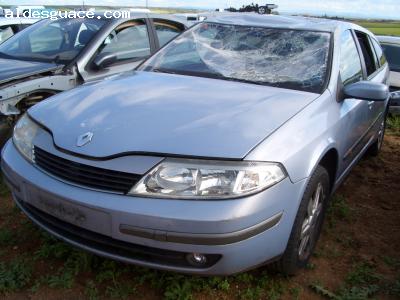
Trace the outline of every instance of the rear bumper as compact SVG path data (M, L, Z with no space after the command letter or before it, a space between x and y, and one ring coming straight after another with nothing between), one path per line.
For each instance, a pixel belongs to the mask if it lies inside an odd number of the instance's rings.
M288 179L261 193L242 199L215 201L193 201L138 198L90 190L80 187L70 185L49 176L22 158L12 143L8 142L2 152L2 169L11 189L16 202L32 221L55 236L75 246L102 256L126 262L149 267L186 273L206 275L219 275L237 273L264 263L280 256L285 250L300 200L305 187L305 180L295 184ZM186 255L192 253L201 253L207 256L207 264L194 267L187 262Z

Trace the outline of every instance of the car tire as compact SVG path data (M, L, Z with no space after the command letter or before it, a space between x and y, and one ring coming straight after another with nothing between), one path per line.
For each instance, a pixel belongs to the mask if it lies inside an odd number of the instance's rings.
M258 14L262 14L260 15L266 14L267 11L266 8L267 7L261 6L258 8Z
M327 207L329 201L330 189L330 181L328 172L324 167L318 166L311 177L305 191L300 204L286 249L282 257L273 266L275 270L286 275L295 275L300 268L304 268L308 263L318 240L321 230Z
M386 128L387 123L388 109L387 109L385 113L384 118L381 122L380 127L378 132L378 136L376 141L370 146L368 150L368 154L372 156L378 156L382 147L384 139Z

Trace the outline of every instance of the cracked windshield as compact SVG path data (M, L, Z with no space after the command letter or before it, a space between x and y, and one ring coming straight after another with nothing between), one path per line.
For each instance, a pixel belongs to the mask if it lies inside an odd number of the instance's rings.
M322 92L326 78L329 53L330 33L306 31L243 26L206 23L195 27L176 39L154 57L142 66L141 70L179 74L246 82L313 92Z

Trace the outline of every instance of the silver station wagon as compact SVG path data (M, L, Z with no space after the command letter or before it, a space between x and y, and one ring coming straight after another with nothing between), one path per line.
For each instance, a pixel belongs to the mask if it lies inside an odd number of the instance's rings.
M272 262L278 270L290 275L307 264L318 239L330 196L366 151L376 156L381 148L390 93L387 86L389 68L381 56L382 51L373 34L359 26L342 22L294 17L223 14L211 17L180 35L143 63L136 71L83 86L50 98L29 109L16 125L12 139L8 141L2 152L2 169L11 189L15 202L34 223L62 240L93 253L121 261L154 268L201 275L232 274Z

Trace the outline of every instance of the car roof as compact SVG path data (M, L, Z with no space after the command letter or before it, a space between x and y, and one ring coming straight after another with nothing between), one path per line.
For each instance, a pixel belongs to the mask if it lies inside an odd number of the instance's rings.
M315 31L334 32L340 29L356 29L366 31L365 29L353 23L335 20L312 17L293 16L271 15L262 15L254 13L223 13L217 12L206 15L208 22L214 22L226 24L250 26L256 26L274 28L294 29Z
M387 43L400 44L400 36L377 36L379 42L383 43Z

